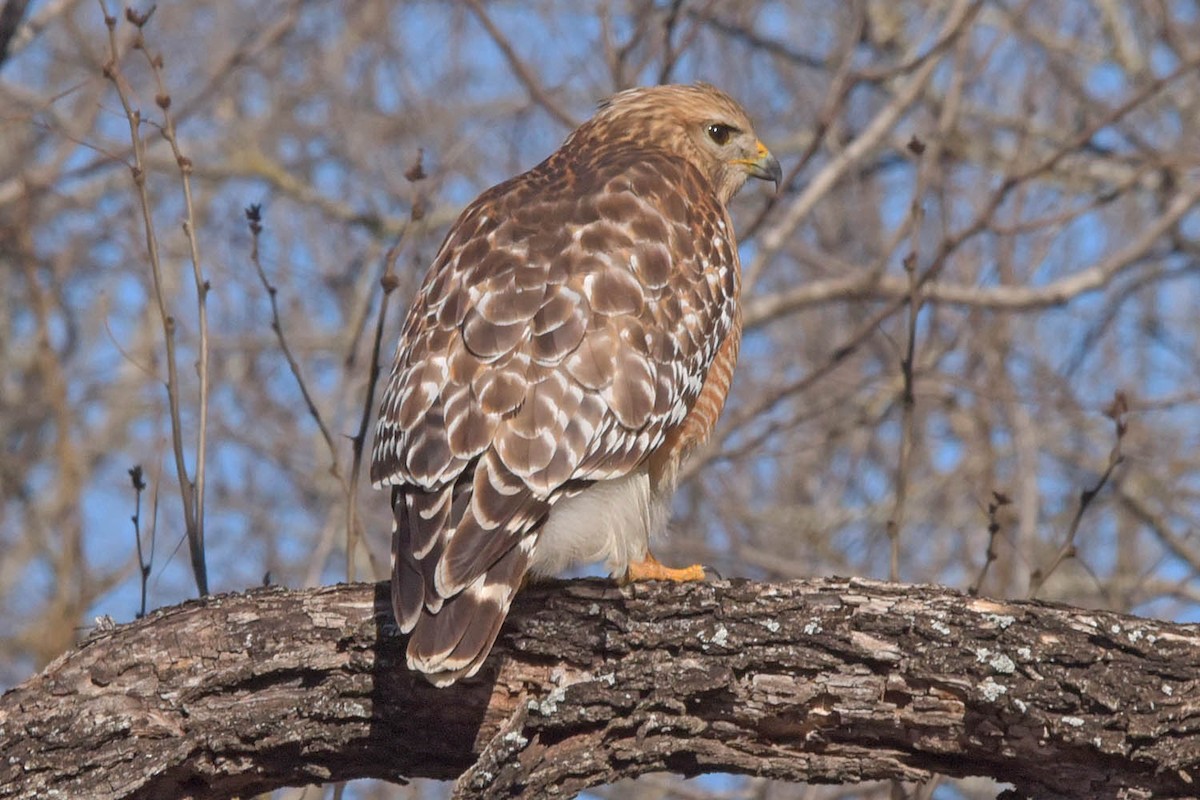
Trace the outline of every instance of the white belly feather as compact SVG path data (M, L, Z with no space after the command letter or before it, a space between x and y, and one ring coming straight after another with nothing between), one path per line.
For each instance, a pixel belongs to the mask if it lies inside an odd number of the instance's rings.
M643 560L647 552L650 538L658 536L665 528L669 510L669 496L652 492L648 472L641 470L617 479L599 481L577 495L563 499L554 505L540 533L531 557L530 571L537 576L555 576L574 564L604 561L607 571L618 577L624 573L629 563Z

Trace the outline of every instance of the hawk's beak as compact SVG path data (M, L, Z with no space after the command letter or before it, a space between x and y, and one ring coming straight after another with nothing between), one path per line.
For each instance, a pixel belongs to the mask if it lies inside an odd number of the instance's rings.
M774 184L777 192L782 179L782 171L780 163L760 140L756 144L756 159L739 159L737 163L743 164L748 174L753 177L765 180L771 180Z

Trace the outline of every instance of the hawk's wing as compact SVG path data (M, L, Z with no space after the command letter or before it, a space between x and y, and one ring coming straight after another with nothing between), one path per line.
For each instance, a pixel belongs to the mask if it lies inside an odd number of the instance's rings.
M612 147L581 164L563 150L536 168L486 192L462 214L445 241L408 315L379 417L371 475L376 486L393 486L393 600L402 631L411 631L409 665L450 682L477 669L492 643L528 565L538 530L555 501L593 481L626 475L645 461L689 413L719 346L735 324L739 264L727 214L696 167L666 153Z

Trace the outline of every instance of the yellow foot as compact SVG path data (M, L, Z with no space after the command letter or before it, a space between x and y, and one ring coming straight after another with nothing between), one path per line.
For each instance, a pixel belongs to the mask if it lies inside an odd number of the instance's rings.
M639 581L664 580L680 582L705 580L705 573L703 567L699 565L694 565L684 568L670 568L663 565L648 551L643 561L630 563L622 583L628 583Z

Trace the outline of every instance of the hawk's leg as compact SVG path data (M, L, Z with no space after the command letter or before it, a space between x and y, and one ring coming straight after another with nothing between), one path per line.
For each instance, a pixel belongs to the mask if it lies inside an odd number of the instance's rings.
M637 581L664 580L680 582L705 580L705 573L703 567L697 564L684 568L670 568L665 566L655 558L648 549L645 558L639 562L631 562L621 583L629 583Z

